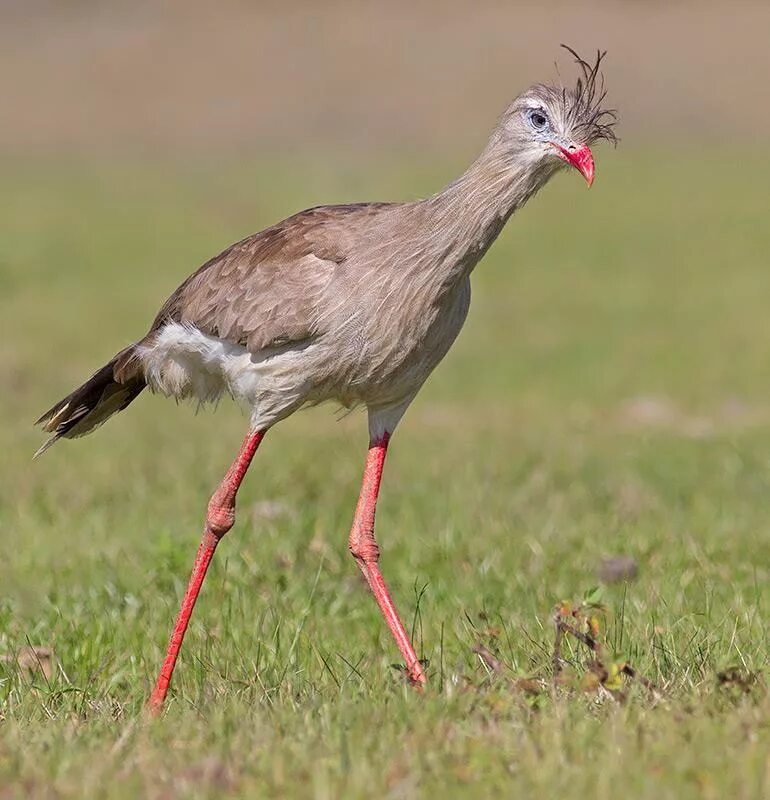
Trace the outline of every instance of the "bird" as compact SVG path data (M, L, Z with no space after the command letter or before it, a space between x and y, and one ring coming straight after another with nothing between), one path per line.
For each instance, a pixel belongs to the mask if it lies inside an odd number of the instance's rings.
M331 400L346 410L362 405L367 409L369 440L361 487L347 543L376 601L404 661L407 681L419 689L426 684L425 666L417 656L380 569L374 517L389 443L405 411L460 333L470 306L472 271L514 213L562 168L574 167L591 187L596 169L590 145L603 139L616 145L617 111L605 107L606 90L601 69L606 50L588 61L563 44L577 65L575 83L534 84L516 97L500 117L480 155L460 177L426 199L404 202L374 202L310 207L228 247L189 276L164 303L146 335L121 350L86 381L40 417L36 423L51 434L36 456L59 440L85 436L132 403L146 388L173 398L211 404L227 392L248 409L249 428L234 460L208 502L202 537L161 669L147 704L154 715L163 709L188 623L216 549L235 521L236 495L259 446L270 428L299 409Z

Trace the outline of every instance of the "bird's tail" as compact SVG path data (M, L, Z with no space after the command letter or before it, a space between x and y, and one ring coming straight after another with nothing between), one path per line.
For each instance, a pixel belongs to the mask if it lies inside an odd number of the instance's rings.
M56 404L35 422L53 435L37 450L34 457L39 456L60 438L75 438L88 434L107 420L112 415L124 409L139 395L146 385L140 360L137 345L132 345L119 353L109 362L97 371L83 384Z

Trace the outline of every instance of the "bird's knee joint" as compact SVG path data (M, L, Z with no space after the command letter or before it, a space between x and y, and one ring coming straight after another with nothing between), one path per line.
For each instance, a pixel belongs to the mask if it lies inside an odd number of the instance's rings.
M380 551L372 533L351 537L349 544L349 549L351 554L357 561L365 563L376 563L379 559Z
M234 507L229 505L222 505L213 501L209 503L207 512L206 523L206 528L210 532L218 539L225 535L233 526L235 519L235 514Z

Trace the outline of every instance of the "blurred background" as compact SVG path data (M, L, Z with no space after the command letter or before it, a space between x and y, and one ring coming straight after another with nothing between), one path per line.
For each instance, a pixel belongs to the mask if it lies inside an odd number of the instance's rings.
M5 2L0 8L0 169L0 291L2 402L6 502L0 508L13 530L27 512L34 518L53 496L87 514L95 480L114 501L116 513L139 492L150 516L169 519L152 505L175 495L148 487L184 466L197 472L189 525L198 526L197 501L216 480L244 426L238 411L226 403L216 418L148 396L84 443L64 442L34 466L27 459L41 441L30 422L125 344L143 333L163 299L198 265L230 243L303 207L321 203L425 197L460 173L483 145L498 115L516 94L533 82L575 76L562 41L586 54L605 48L608 101L619 110L620 147L597 146L597 183L589 193L575 174L561 175L514 218L474 277L474 301L464 334L407 415L405 441L429 440L435 470L447 456L445 437L462 424L469 439L511 437L521 458L505 468L528 471L551 443L563 457L585 458L609 434L608 454L620 460L658 435L666 447L718 437L758 437L770 422L767 369L770 358L768 186L770 11L768 3L630 2L498 3ZM286 434L304 471L304 435L320 436L343 463L340 483L353 491L364 421L356 414L335 426L328 408L286 422ZM55 549L58 512L35 534ZM335 512L346 520L347 504L335 501ZM121 459L133 465L124 480ZM143 438L159 447L136 448Z
M766 2L656 2L649 0L614 2L406 2L372 3L172 2L6 2L2 4L0 83L4 109L0 145L7 154L155 154L160 156L246 154L265 156L343 152L453 153L477 147L508 100L530 83L554 77L556 59L567 77L569 59L557 47L563 41L587 55L598 48L608 49L607 76L612 99L621 110L625 142L642 140L662 146L720 141L764 141L770 133L770 105L766 103L770 9Z
M245 418L227 401L212 415L147 394L85 441L63 441L33 464L29 458L43 440L32 421L148 327L160 304L191 271L225 246L304 207L333 202L412 199L432 193L466 169L510 100L531 83L575 76L562 41L587 56L605 48L608 102L619 110L619 146L596 145L597 180L589 193L577 174L561 174L513 218L474 275L474 297L466 329L406 415L391 452L378 519L386 572L406 619L416 619L416 587L430 584L421 604L420 650L436 664L485 681L471 652L482 612L511 631L505 657L517 674L549 674L550 609L594 585L605 557L628 556L637 568L635 582L608 587L608 605L622 609L634 666L673 692L709 692L720 663L767 667L770 542L770 102L770 4L766 2L454 2L149 2L5 2L0 2L0 456L0 678L6 653L29 644L51 648L62 667L61 685L83 687L82 693L58 693L46 708L51 717L85 702L111 724L113 708L139 709L162 653L208 499L244 432ZM392 648L345 552L366 439L366 422L359 412L337 422L331 408L297 414L270 434L239 497L239 520L203 594L175 681L176 691L196 709L219 707L209 700L243 690L263 702L256 672L288 715L313 692L333 698L358 685L349 663L374 687L392 686ZM608 726L608 741L580 764L657 776L659 764L641 757L636 735L627 737L624 758L604 758L618 743ZM750 796L721 782L748 772L719 744L710 757L716 796ZM41 714L29 683L13 673L0 689L18 716ZM660 744L682 774L711 769L695 746ZM18 742L19 761L34 775L41 751ZM317 653L349 681L339 690ZM241 764L272 748L250 743Z
M471 464L478 439L512 440L499 468L528 476L552 446L556 463L590 460L605 439L607 458L632 461L643 448L690 448L704 440L749 436L753 448L770 423L767 365L770 361L768 184L770 7L767 3L623 2L206 3L192 2L5 2L0 8L0 169L0 357L5 481L0 482L9 531L23 519L43 547L24 551L32 560L87 553L93 538L75 548L57 534L67 507L94 523L88 498L103 491L118 518L138 496L144 519L174 519L187 497L174 475L193 470L187 521L176 520L182 548L198 522L199 502L218 479L245 422L227 402L214 418L148 395L84 443L63 442L33 466L28 460L41 441L31 421L124 345L142 335L161 302L194 268L227 245L302 208L322 203L424 197L460 173L483 146L495 120L511 99L532 82L575 78L563 41L587 55L604 48L608 102L619 110L619 147L597 146L597 182L589 193L575 174L562 175L515 217L474 276L474 300L464 333L407 415L402 455L403 486L430 486L416 464L427 454L426 475L459 454L445 439L464 427ZM354 491L364 424L358 413L335 425L330 409L317 409L287 422L278 463L306 472L306 436L320 438L340 465L339 486ZM102 547L125 547L104 519ZM5 585L26 585L25 573L8 564ZM334 499L335 526L346 526L347 503ZM291 505L301 501L277 478L274 490ZM31 521L63 502L41 528ZM604 545L590 538L585 544L596 556ZM324 525L335 549L345 548ZM556 573L565 566L553 552Z

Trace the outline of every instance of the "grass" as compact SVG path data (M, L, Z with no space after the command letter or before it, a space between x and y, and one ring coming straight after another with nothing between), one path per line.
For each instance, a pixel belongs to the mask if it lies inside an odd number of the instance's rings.
M227 403L213 416L148 395L88 440L61 443L35 464L28 459L41 440L30 421L147 326L160 302L191 269L225 244L305 205L326 201L415 196L430 191L454 171L439 165L173 165L7 165L0 197L0 316L1 320L0 528L4 545L0 573L0 797L431 797L529 797L758 798L770 795L770 702L767 691L770 584L770 277L766 195L770 162L725 151L601 153L597 186L588 194L575 176L559 178L515 218L475 274L473 306L465 332L404 419L391 447L378 518L383 570L429 668L430 689L420 697L403 685L394 648L345 548L366 442L365 419L357 413L338 421L329 407L305 412L276 428L262 447L239 498L238 522L221 547L193 619L164 718L148 725L140 712L159 665L199 536L206 502L242 437L245 419ZM606 640L659 688L658 698L629 681L620 700L577 688L551 689L554 605L588 592L606 555L631 555L639 565L638 579L604 588ZM53 649L51 677L17 663L31 645ZM579 644L567 643L565 654L579 680L587 665ZM534 696L512 689L509 678L539 678L545 687ZM472 651L480 642L501 660L500 676ZM732 667L740 678L730 686L718 678Z

